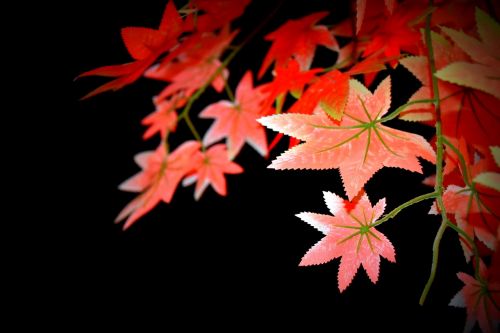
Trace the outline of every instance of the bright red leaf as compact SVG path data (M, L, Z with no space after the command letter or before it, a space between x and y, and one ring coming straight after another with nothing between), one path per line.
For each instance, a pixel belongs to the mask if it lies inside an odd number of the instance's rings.
M193 24L195 24L197 30L204 32L212 32L217 29L224 27L229 23L243 14L245 8L250 2L250 0L193 0L191 4L196 9L200 10L204 13L198 16Z
M400 56L401 51L413 53L417 53L421 42L421 36L413 21L423 13L425 9L419 6L412 6L408 4L404 6L399 6L397 10L390 16L382 20L364 49L363 56L368 56L381 53L384 57L391 58L396 58ZM398 63L395 59L390 63L393 67Z
M289 112L293 113L312 114L314 110L318 107L335 120L339 120L341 119L345 109L349 92L349 76L340 72L340 71L335 70L327 73L318 78L317 81L310 85L301 98L290 108Z
M159 30L137 27L122 28L122 37L129 53L135 60L134 62L120 65L108 66L101 67L81 74L79 77L94 76L117 77L117 78L99 87L82 98L85 99L106 91L112 90L114 91L134 82L156 61L158 57L169 50L177 44L177 39L180 35L182 31L182 20L176 9L173 1L169 1L162 18Z
M305 71L301 71L298 62L292 58L286 65L276 68L274 72L273 70L274 78L272 82L262 85L262 91L269 94L268 100L267 104L272 104L278 97L284 99L287 93L289 92L298 99L301 96L305 85L310 82L321 69L314 69Z
M332 34L328 30L325 26L315 24L329 14L326 12L318 12L296 20L289 20L279 28L273 32L265 36L265 39L273 42L273 43L264 60L261 68L259 72L259 77L262 77L265 72L272 63L276 60L276 67L284 66L292 57L299 63L302 70L308 70L312 62L317 45L322 45L333 50L338 50L338 45Z

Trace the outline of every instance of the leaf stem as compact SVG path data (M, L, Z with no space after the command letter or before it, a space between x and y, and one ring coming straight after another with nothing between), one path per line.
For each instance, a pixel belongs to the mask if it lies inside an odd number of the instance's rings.
M372 223L371 227L375 227L393 218L403 210L408 207L425 200L436 198L437 194L436 192L432 192L430 193L424 194L416 197L400 205L387 214L385 214L383 218L380 219L373 224Z
M231 88L228 83L227 78L223 77L224 81L224 85L225 91L227 95L231 102L233 102L235 101L235 97L233 93Z
M479 272L480 264L480 258L478 249L476 244L472 238L462 229L448 220L447 222L449 227L455 231L467 241L470 245L474 254L475 266L475 276L476 280L481 281L482 281L482 277L481 277Z
M438 262L439 256L439 248L441 240L445 230L448 225L446 220L442 220L440 227L437 232L434 240L432 250L433 250L431 270L430 275L426 284L419 300L419 305L423 305L434 281L437 269Z
M186 123L193 135L196 140L201 143L202 142L201 137L196 129L189 116L190 115L186 115L183 119L184 119ZM202 149L205 150L204 144L203 146L202 144Z
M457 154L462 171L464 183L470 188L471 184L469 179L467 165L465 159L463 155L457 147L456 147L444 137L443 140L444 144L450 148L455 154Z
M436 179L435 188L437 205L441 213L441 224L436 234L433 244L433 251L431 269L430 274L419 301L419 305L423 305L433 283L437 269L439 254L439 246L444 233L448 225L448 221L445 207L443 201L443 159L444 147L442 130L440 105L439 90L437 79L435 75L436 69L431 32L431 23L432 11L430 11L426 17L425 26L425 41L428 53L428 59L434 103L434 107L436 115L436 122L435 127L437 140L436 141ZM433 0L430 0L430 6L433 7Z
M395 118L409 106L414 104L435 103L435 99L423 99L421 100L416 100L407 102L407 103L400 106L398 108L388 115L376 121L379 122L385 122L391 120Z
M200 136L194 127L193 123L189 118L189 113L195 101L201 97L201 96L216 77L221 74L234 58L249 41L265 26L276 13L285 0L281 0L271 13L238 45L228 47L232 52L227 56L221 64L209 78L189 99L185 107L178 116L178 121L184 119L186 123L197 140L201 142ZM231 95L228 91L227 81L225 82L226 91L231 99L233 100L231 91Z

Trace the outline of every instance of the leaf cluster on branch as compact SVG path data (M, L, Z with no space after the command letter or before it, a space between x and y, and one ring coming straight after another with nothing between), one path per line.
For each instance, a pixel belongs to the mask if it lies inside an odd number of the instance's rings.
M380 257L396 262L396 251L387 237L376 229L406 208L425 200L433 200L429 214L440 215L441 223L434 239L431 271L420 301L424 302L436 276L441 238L446 231L453 232L461 244L465 258L470 264L470 273L457 273L464 286L451 301L450 305L467 308L466 331L470 331L477 321L483 332L496 332L500 317L500 25L496 18L497 6L489 1L419 1L363 0L351 1L351 15L341 22L329 22L330 12L324 11L289 19L263 37L271 44L256 75L248 68L234 90L228 83L232 61L279 10L279 6L269 12L269 16L237 45L233 42L240 32L235 24L250 4L251 0L192 0L179 8L170 0L167 4L158 28L134 27L122 28L121 37L132 59L129 63L102 67L83 73L80 77L95 76L111 77L109 81L88 94L84 98L125 87L142 77L165 82L165 88L152 99L156 110L142 121L146 128L144 140L160 137L158 149L137 154L135 160L142 170L120 185L120 190L139 193L118 215L116 222L125 220L124 229L129 227L161 202L170 203L179 185L188 186L195 184L194 197L199 200L210 185L221 196L226 195L226 175L242 173L243 169L234 160L246 143L266 158L285 135L290 137L289 148L270 163L272 169L338 169L347 197L324 191L325 203L331 215L309 212L299 213L298 217L323 233L324 237L303 256L300 266L323 264L339 257L338 287L342 292L350 284L361 265L373 283L378 281ZM435 172L423 180L431 189L385 213L385 197L372 206L364 187L376 172L385 166L423 173L419 158L435 164ZM404 105L392 105L391 84L395 84L385 68L403 66L422 84ZM394 119L421 123L436 129L434 138L428 141L421 135L394 128ZM181 123L188 127L193 137L174 148L168 143ZM200 107L198 117L215 120L206 133L200 133L191 119L195 104ZM332 54L329 66L313 68L315 55L320 46ZM198 105L197 101L209 88L226 97L209 105ZM270 144L267 140L266 127L278 133ZM374 88L376 76L381 82Z

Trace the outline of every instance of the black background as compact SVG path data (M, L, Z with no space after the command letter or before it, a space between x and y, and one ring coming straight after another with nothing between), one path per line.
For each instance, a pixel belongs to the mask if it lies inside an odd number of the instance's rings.
M448 307L448 302L462 286L454 273L467 268L456 237L449 229L444 237L437 278L424 308L417 303L430 269L432 241L439 225L438 219L427 215L431 202L425 202L407 209L381 228L396 248L396 265L382 259L379 281L374 286L361 268L345 292L339 294L336 278L339 260L315 267L298 267L301 256L323 236L294 215L303 211L327 213L321 191L332 191L344 196L338 171L276 171L265 168L270 163L247 146L235 160L245 168L245 174L228 177L228 197L222 199L209 188L198 203L193 200L193 188L179 188L170 205L162 204L124 233L113 221L118 212L134 196L117 190L118 183L139 171L132 158L138 152L156 148L158 137L144 143L141 138L143 129L139 121L153 110L151 98L163 88L160 83L143 80L116 93L107 93L86 101L77 100L104 81L97 79L72 80L81 72L101 66L128 62L129 58L120 38L119 29L126 26L157 27L166 1L99 1L91 0L62 5L63 15L54 15L53 28L67 29L72 37L59 39L64 55L55 59L64 76L60 98L69 104L54 121L61 122L53 145L64 160L54 174L59 180L61 222L58 226L51 254L58 272L53 278L65 315L79 323L91 325L102 319L110 323L128 323L138 318L138 313L149 313L152 319L160 318L166 328L177 322L187 327L201 323L207 327L253 327L265 329L275 325L304 324L312 331L318 324L334 331L339 327L348 327L354 332L364 330L405 331L411 328L461 332L465 319L465 310ZM262 40L263 34L273 30L288 18L296 18L320 9L329 9L333 13L328 22L336 22L348 13L344 1L287 1L273 19L237 57L231 67L230 83L234 87L247 68L257 71L269 44ZM406 171L386 168L376 174L365 187L373 203L383 197L387 198L387 211L415 196L430 190L420 183L424 176ZM393 76L393 105L401 105L419 85L403 68L387 71ZM257 0L238 23L242 38L272 10L273 2ZM224 96L217 96L211 91L195 105L194 112ZM411 126L395 121L394 126L413 130L430 137L433 132L421 126ZM190 138L184 124L180 124L173 145ZM331 62L334 54L321 49L315 65ZM211 121L200 121L193 117L200 129L207 129ZM287 145L281 144L271 157L284 150ZM91 304L81 311L75 309L82 304ZM426 171L432 173L432 166L424 164Z

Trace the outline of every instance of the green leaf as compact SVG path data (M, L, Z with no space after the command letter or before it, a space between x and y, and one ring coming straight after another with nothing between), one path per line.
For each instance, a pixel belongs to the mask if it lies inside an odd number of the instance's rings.
M490 172L485 172L478 174L473 180L474 182L485 186L494 189L499 192L500 192L500 173Z
M408 113L404 113L399 116L399 119L407 121L415 122L430 121L434 119L432 113L428 111L416 112L415 111Z
M500 78L498 73L492 72L491 68L479 64L475 64L464 62L455 62L438 71L435 75L440 79L446 81L456 84L480 90L490 94L500 99Z
M347 97L343 105L337 105L341 108L337 108L332 105L333 106L331 106L326 103L322 101L320 101L319 105L323 111L329 115L332 119L339 120L342 118L347 100Z
M490 149L495 161L497 166L500 167L500 147L498 146L490 146Z
M500 39L500 24L482 10L477 7L475 13L476 19L478 32L483 42L492 52L498 56L500 52L499 37Z
M290 93L295 99L299 99L302 95L302 90L298 89L292 89L291 91L290 89Z

